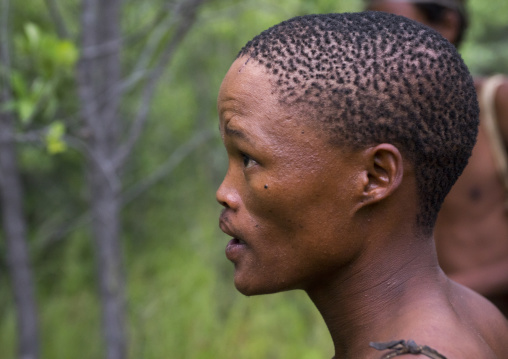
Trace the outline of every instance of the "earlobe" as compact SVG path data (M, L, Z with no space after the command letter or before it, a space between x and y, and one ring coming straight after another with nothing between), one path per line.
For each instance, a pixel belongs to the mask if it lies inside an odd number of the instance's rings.
M370 148L364 152L366 164L365 170L362 206L378 202L390 196L401 184L403 176L403 162L401 153L396 147L390 144L381 144L374 147Z

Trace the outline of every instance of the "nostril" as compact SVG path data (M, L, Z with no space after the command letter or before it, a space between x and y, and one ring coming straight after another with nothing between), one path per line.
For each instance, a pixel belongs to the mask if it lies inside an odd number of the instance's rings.
M216 196L217 202L225 208L232 209L234 210L238 208L240 200L240 198L238 194L234 189L221 185L218 190L217 189Z
M217 190L216 195L216 199L219 204L226 208L229 208L229 206L226 200L226 196L223 194L222 186Z
M218 203L226 208L229 208L229 204L228 206L227 202L218 200Z
M237 190L235 179L229 168L223 181L219 187L216 192L216 199L219 204L225 208L235 210L236 210L240 207L241 198Z

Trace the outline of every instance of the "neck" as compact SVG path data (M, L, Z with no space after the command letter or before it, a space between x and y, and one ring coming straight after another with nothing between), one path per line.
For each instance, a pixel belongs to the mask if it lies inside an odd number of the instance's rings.
M324 284L316 285L306 291L322 315L333 339L336 358L349 358L368 357L369 342L409 339L390 337L401 333L396 329L403 324L396 322L399 317L408 317L403 315L420 303L440 297L440 287L446 279L438 265L433 240L429 238L402 238L396 242L397 246L387 249L387 242L375 239L380 245L372 251L363 254L342 273Z

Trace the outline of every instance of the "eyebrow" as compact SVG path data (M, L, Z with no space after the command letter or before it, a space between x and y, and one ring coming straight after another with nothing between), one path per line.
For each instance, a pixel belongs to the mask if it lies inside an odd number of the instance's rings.
M250 142L250 141L246 134L240 130L229 127L229 122L228 122L225 127L225 133L230 136L235 137L237 137L247 141Z

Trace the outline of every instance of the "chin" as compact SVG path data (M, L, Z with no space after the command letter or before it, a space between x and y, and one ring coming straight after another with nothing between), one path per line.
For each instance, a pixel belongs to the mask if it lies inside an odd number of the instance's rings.
M235 288L242 294L246 296L251 296L264 294L268 294L270 292L268 292L261 290L255 286L249 284L239 280L235 277Z
M242 294L246 296L253 296L258 295L271 294L286 291L292 289L286 287L267 282L266 279L261 282L263 283L252 283L252 281L244 280L237 275L235 275L234 283L237 290Z

